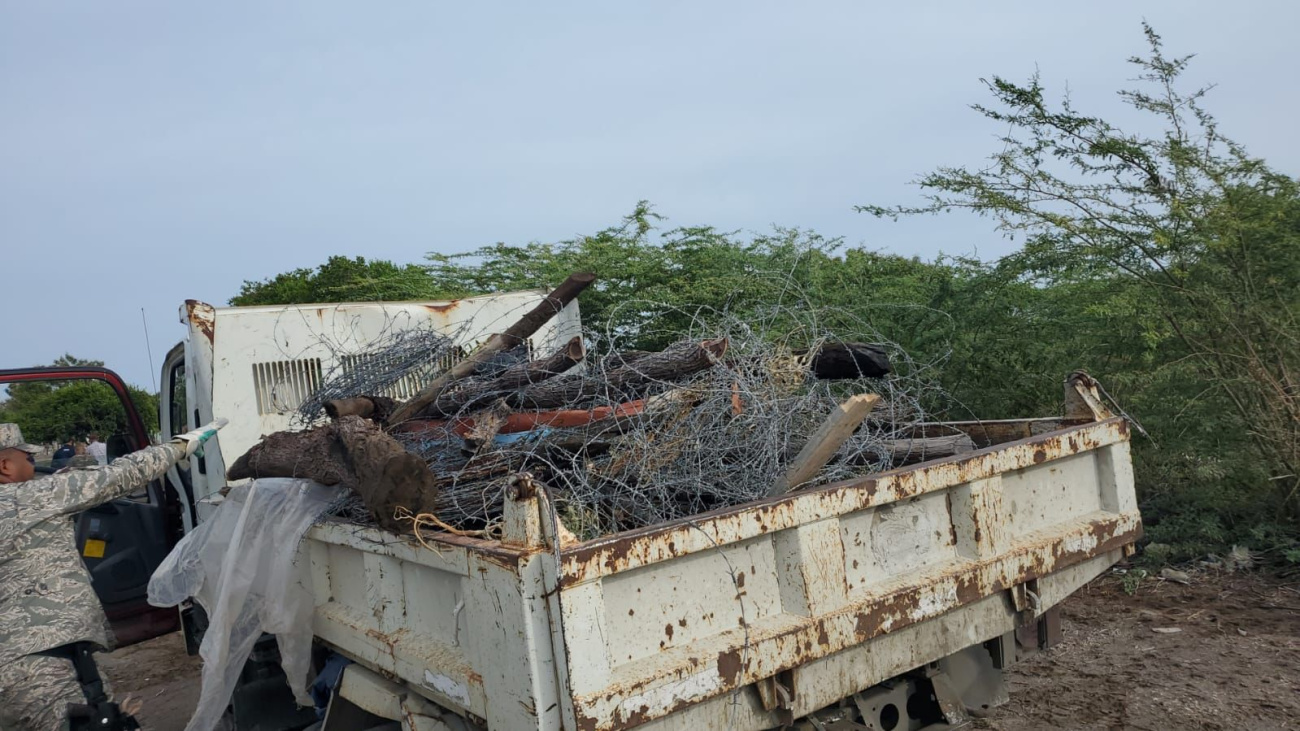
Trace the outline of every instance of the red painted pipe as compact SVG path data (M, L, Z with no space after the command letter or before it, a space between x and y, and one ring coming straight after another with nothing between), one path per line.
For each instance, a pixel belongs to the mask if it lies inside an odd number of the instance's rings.
M631 416L641 413L645 405L645 400L636 400L612 406L605 406L589 409L510 413L496 433L503 434L519 433L542 428L569 428L578 427L612 417ZM475 427L474 418L460 418L452 420L411 420L398 425L396 431L424 434L434 438L448 438L452 435L463 437Z

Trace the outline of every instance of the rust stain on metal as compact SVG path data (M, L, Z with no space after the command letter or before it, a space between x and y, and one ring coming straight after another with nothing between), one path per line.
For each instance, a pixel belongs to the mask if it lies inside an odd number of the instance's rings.
M445 315L450 313L457 309L463 300L452 300L444 304L428 304L423 306L428 310L436 314Z
M1122 419L1118 417L1101 422L1092 422L874 475L706 513L689 520L676 521L577 544L562 551L563 570L560 585L567 587L619 572L734 543L798 525L802 515L814 514L826 518L911 499L928 493L1083 452L1127 439Z
M215 336L215 321L210 307L200 301L192 299L186 299L185 304L187 318L211 344L214 344Z
M719 654L717 661L717 670L724 683L734 685L738 683L744 669L740 650L733 650L725 652Z
M592 696L575 698L575 709L583 729L622 729L664 716L703 700L860 644L873 638L931 618L1135 542L1141 535L1141 522L1135 513L1090 522L1068 535L1025 546L998 558L978 563L963 562L938 576L927 576L922 583L881 596L764 637L753 638L745 644L718 653L716 667L722 685L708 694L686 695L651 712L645 707L625 715L617 702L648 692L666 676L682 679L696 671L696 662L686 663L644 681L607 688ZM615 704L611 717L597 718L586 715L592 707Z
M616 711L615 720L619 728L628 728L638 726L643 724L652 718L649 714L650 709L648 705L643 704L636 710L624 716L621 708Z
M953 511L953 504L951 491L945 494L946 507L949 518L949 531L951 544L955 546L958 542L958 538L956 526L957 521ZM975 523L978 532L978 519ZM853 568L857 568L855 560ZM976 540L978 543L978 534Z

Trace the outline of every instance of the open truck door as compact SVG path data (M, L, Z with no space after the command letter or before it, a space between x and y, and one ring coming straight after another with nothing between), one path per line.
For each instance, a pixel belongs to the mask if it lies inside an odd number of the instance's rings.
M119 645L132 644L176 630L180 626L176 609L151 607L147 602L147 585L152 574L182 535L181 508L175 482L160 478L132 493L76 515L76 543L92 578L94 588L110 622ZM95 367L0 369L0 387L8 389L10 399L21 397L22 391L46 392L48 403L76 404L78 408L44 410L15 416L29 441L52 438L64 443L84 439L90 431L99 430L106 450L106 462L150 446L150 435L121 378L111 370ZM90 453L56 458L57 444L36 458L37 478L54 472L61 467L95 466L97 459Z

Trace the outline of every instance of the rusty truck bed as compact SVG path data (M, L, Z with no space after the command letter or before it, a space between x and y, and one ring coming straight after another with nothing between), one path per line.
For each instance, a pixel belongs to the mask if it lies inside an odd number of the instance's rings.
M542 491L521 480L510 489L502 541L424 535L433 551L411 538L335 522L315 527L303 545L313 567L317 636L364 667L344 681L407 688L429 703L401 707L404 714L455 713L454 722L494 729L766 729L816 710L879 682L1015 630L1118 561L1140 536L1126 422L1106 412L1085 380L1079 382L1069 418L953 424L983 446L973 452L701 515L694 518L571 545L556 545L556 520Z

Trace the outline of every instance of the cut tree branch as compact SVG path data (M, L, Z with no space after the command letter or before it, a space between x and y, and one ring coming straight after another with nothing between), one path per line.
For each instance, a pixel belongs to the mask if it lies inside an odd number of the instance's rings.
M459 389L439 396L434 403L420 413L419 417L446 418L457 416L470 408L475 408L529 385L541 382L570 370L585 358L586 352L581 336L576 336L547 358L517 364L508 368L495 378L478 382L465 382Z
M413 397L399 407L385 421L390 426L410 419L434 402L450 384L473 375L479 368L496 354L519 345L536 332L574 299L595 280L596 275L592 273L574 273L532 310L504 332L493 335L473 351L470 356L442 374Z

